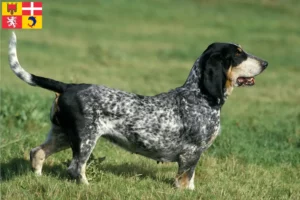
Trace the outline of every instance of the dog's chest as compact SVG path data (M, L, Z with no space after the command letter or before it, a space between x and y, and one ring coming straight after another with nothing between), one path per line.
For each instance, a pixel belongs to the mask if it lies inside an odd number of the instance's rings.
M210 132L208 132L206 139L207 140L202 141L201 145L203 149L206 149L210 147L213 143L217 137L220 133L221 126L219 125L221 124L216 124L216 126L215 124Z
M204 150L211 146L219 134L220 132L220 111L212 111L211 113L206 115L202 116L198 122L199 126L199 129L197 137L195 139L200 147Z

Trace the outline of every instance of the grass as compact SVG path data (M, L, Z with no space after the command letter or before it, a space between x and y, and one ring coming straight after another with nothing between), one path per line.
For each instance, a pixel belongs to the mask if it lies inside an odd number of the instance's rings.
M22 65L30 72L66 82L84 82L100 84L146 95L151 95L166 91L183 84L194 61L211 42L218 41L239 43L248 51L269 61L269 68L256 79L256 86L249 88L237 88L222 109L222 132L210 149L202 155L196 171L196 190L192 192L176 190L171 185L177 170L176 163L160 164L140 156L131 154L105 141L100 139L89 163L87 174L91 184L87 186L78 185L68 177L66 170L67 164L71 158L71 151L67 150L54 155L47 159L42 177L35 177L30 170L29 159L29 150L44 141L49 127L49 109L55 94L45 90L28 86L14 75L8 67L7 56L7 43L11 31L1 30L1 108L0 112L1 192L1 199L300 199L300 96L299 79L300 29L298 24L300 4L298 0L251 0L239 1L235 0L221 1L178 0L150 1L127 0L95 1L44 1L43 27L42 31L17 31L19 59Z

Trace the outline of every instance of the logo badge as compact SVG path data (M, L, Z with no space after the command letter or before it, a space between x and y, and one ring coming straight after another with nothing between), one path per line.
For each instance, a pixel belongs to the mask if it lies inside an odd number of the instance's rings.
M15 3L7 2L2 2L2 29L31 29L29 30L36 29L42 29L42 2L13 2Z

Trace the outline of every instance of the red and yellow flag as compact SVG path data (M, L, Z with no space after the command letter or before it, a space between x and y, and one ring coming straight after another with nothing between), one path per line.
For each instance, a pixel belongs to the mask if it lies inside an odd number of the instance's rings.
M2 29L42 29L42 2L2 2Z

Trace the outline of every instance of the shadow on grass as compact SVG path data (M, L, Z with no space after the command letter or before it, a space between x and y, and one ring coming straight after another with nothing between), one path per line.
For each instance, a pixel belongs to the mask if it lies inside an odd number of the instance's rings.
M163 176L157 176L157 170L148 166L141 166L137 164L133 163L124 163L119 165L113 164L105 164L97 165L93 164L86 170L90 171L91 170L97 172L101 171L123 177L128 178L137 177L143 179L151 178L153 180L159 182L163 182L170 185L174 185L174 179L170 178L167 178ZM26 160L23 158L15 158L7 162L0 164L0 181L9 181L15 178L20 177L29 173L33 173L31 168L30 161ZM45 163L43 167L43 175L47 175L61 179L66 179L71 181L73 180L69 175L66 170L67 166L68 166L69 162L65 162L61 164L50 165ZM89 176L89 172L87 172L87 176Z
M7 181L11 180L16 177L20 177L21 176L29 173L33 173L31 168L30 161L26 160L23 158L14 158L8 162L2 163L0 165L0 181ZM56 165L50 166L45 163L43 167L43 174L48 175L55 176L61 179L68 179L69 177L67 173L65 168L61 165Z
M47 165L47 163L45 163L43 167L43 175L47 175L58 178L62 180L66 180L66 179L71 181L73 180L67 172L67 170L66 163L51 165Z
M21 176L27 173L31 172L29 161L22 158L15 158L6 163L2 163L0 164L1 169L0 172L1 172L0 176L0 180L3 181L8 181L12 179L16 176Z
M170 178L162 177L157 176L157 170L153 169L154 168L145 167L138 165L134 163L124 163L119 165L107 164L101 165L99 168L100 171L111 173L115 175L124 177L128 178L133 177L138 177L143 179L150 178L155 181L162 182L167 183L165 184L173 185L174 183L174 179Z

